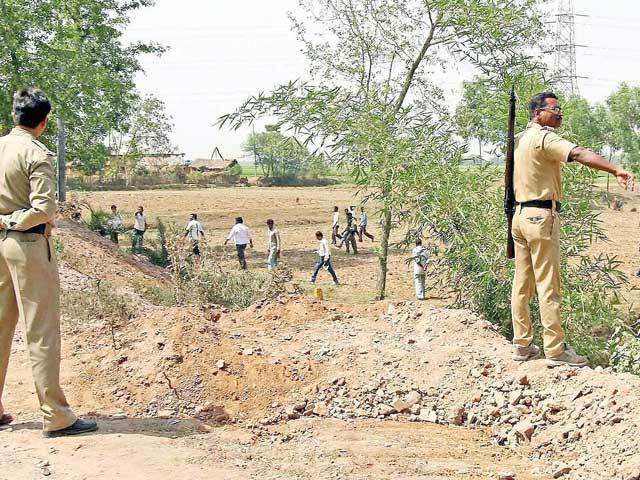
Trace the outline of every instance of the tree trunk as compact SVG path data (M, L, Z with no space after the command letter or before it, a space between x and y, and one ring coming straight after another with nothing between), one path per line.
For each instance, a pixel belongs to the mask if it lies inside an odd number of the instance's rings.
M377 287L376 299L380 300L384 300L386 292L387 262L388 258L389 242L391 230L391 224L392 214L390 208L386 208L383 212L382 223L381 250L379 258L379 271Z
M386 293L386 279L388 267L387 265L392 212L390 207L385 207L383 215L383 230L381 244L381 252L379 258L379 273L376 298L380 300L384 300ZM417 57L413 63L405 79L402 90L396 102L394 109L394 118L399 114L410 89L417 70L424 59L425 56L432 43L437 23L440 21L440 16L437 21L432 23L432 27ZM387 192L385 190L382 197L386 196Z

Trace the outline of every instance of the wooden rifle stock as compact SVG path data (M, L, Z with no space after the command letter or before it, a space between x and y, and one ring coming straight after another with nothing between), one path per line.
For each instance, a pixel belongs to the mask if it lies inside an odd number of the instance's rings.
M510 97L507 146L505 166L505 186L504 209L507 220L507 258L511 259L515 258L515 248L512 233L512 225L516 202L514 188L514 160L515 138L516 103L515 88L516 87L512 86Z

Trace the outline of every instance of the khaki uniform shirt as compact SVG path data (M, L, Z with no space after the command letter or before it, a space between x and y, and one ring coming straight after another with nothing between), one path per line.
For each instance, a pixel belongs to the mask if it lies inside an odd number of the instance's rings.
M0 220L8 229L22 231L27 230L33 227L51 222L54 218L56 213L56 205L54 187L53 154L41 143L36 140L31 133L20 127L16 127L7 135L0 138Z
M569 154L577 145L564 139L556 133L553 128L542 126L534 122L530 122L525 131L517 135L515 141L514 164L514 189L517 203L535 200L561 200L562 195L561 182L561 164L568 161Z

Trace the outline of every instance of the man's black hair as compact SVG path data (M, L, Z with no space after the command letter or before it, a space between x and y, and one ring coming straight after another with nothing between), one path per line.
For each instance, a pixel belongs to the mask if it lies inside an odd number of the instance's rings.
M17 91L14 95L13 102L13 110L17 124L29 128L35 128L47 117L51 110L51 104L43 91L36 88L30 88Z
M236 223L243 223L243 218L241 217L236 217Z
M274 220L273 219L269 219L265 222L268 224L274 224Z
M334 206L334 211L339 211L339 207L338 206Z
M536 110L546 108L547 104L546 100L550 98L558 100L557 95L552 92L543 92L534 96L530 101L529 106L529 110L530 118L533 118Z
M321 238L323 237L323 233L321 231L317 231L315 235L317 235L315 236Z
M421 246L422 244L422 239L418 238L417 238L415 242L416 246Z
M195 219L193 220L197 220L197 213L192 213L191 216Z

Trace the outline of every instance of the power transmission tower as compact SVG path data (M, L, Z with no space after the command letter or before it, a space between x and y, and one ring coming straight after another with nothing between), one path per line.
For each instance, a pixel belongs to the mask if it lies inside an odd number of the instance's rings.
M554 44L555 62L555 82L559 89L568 95L579 95L578 78L576 64L575 22L576 17L573 0L558 0L558 12L556 16L556 24Z

